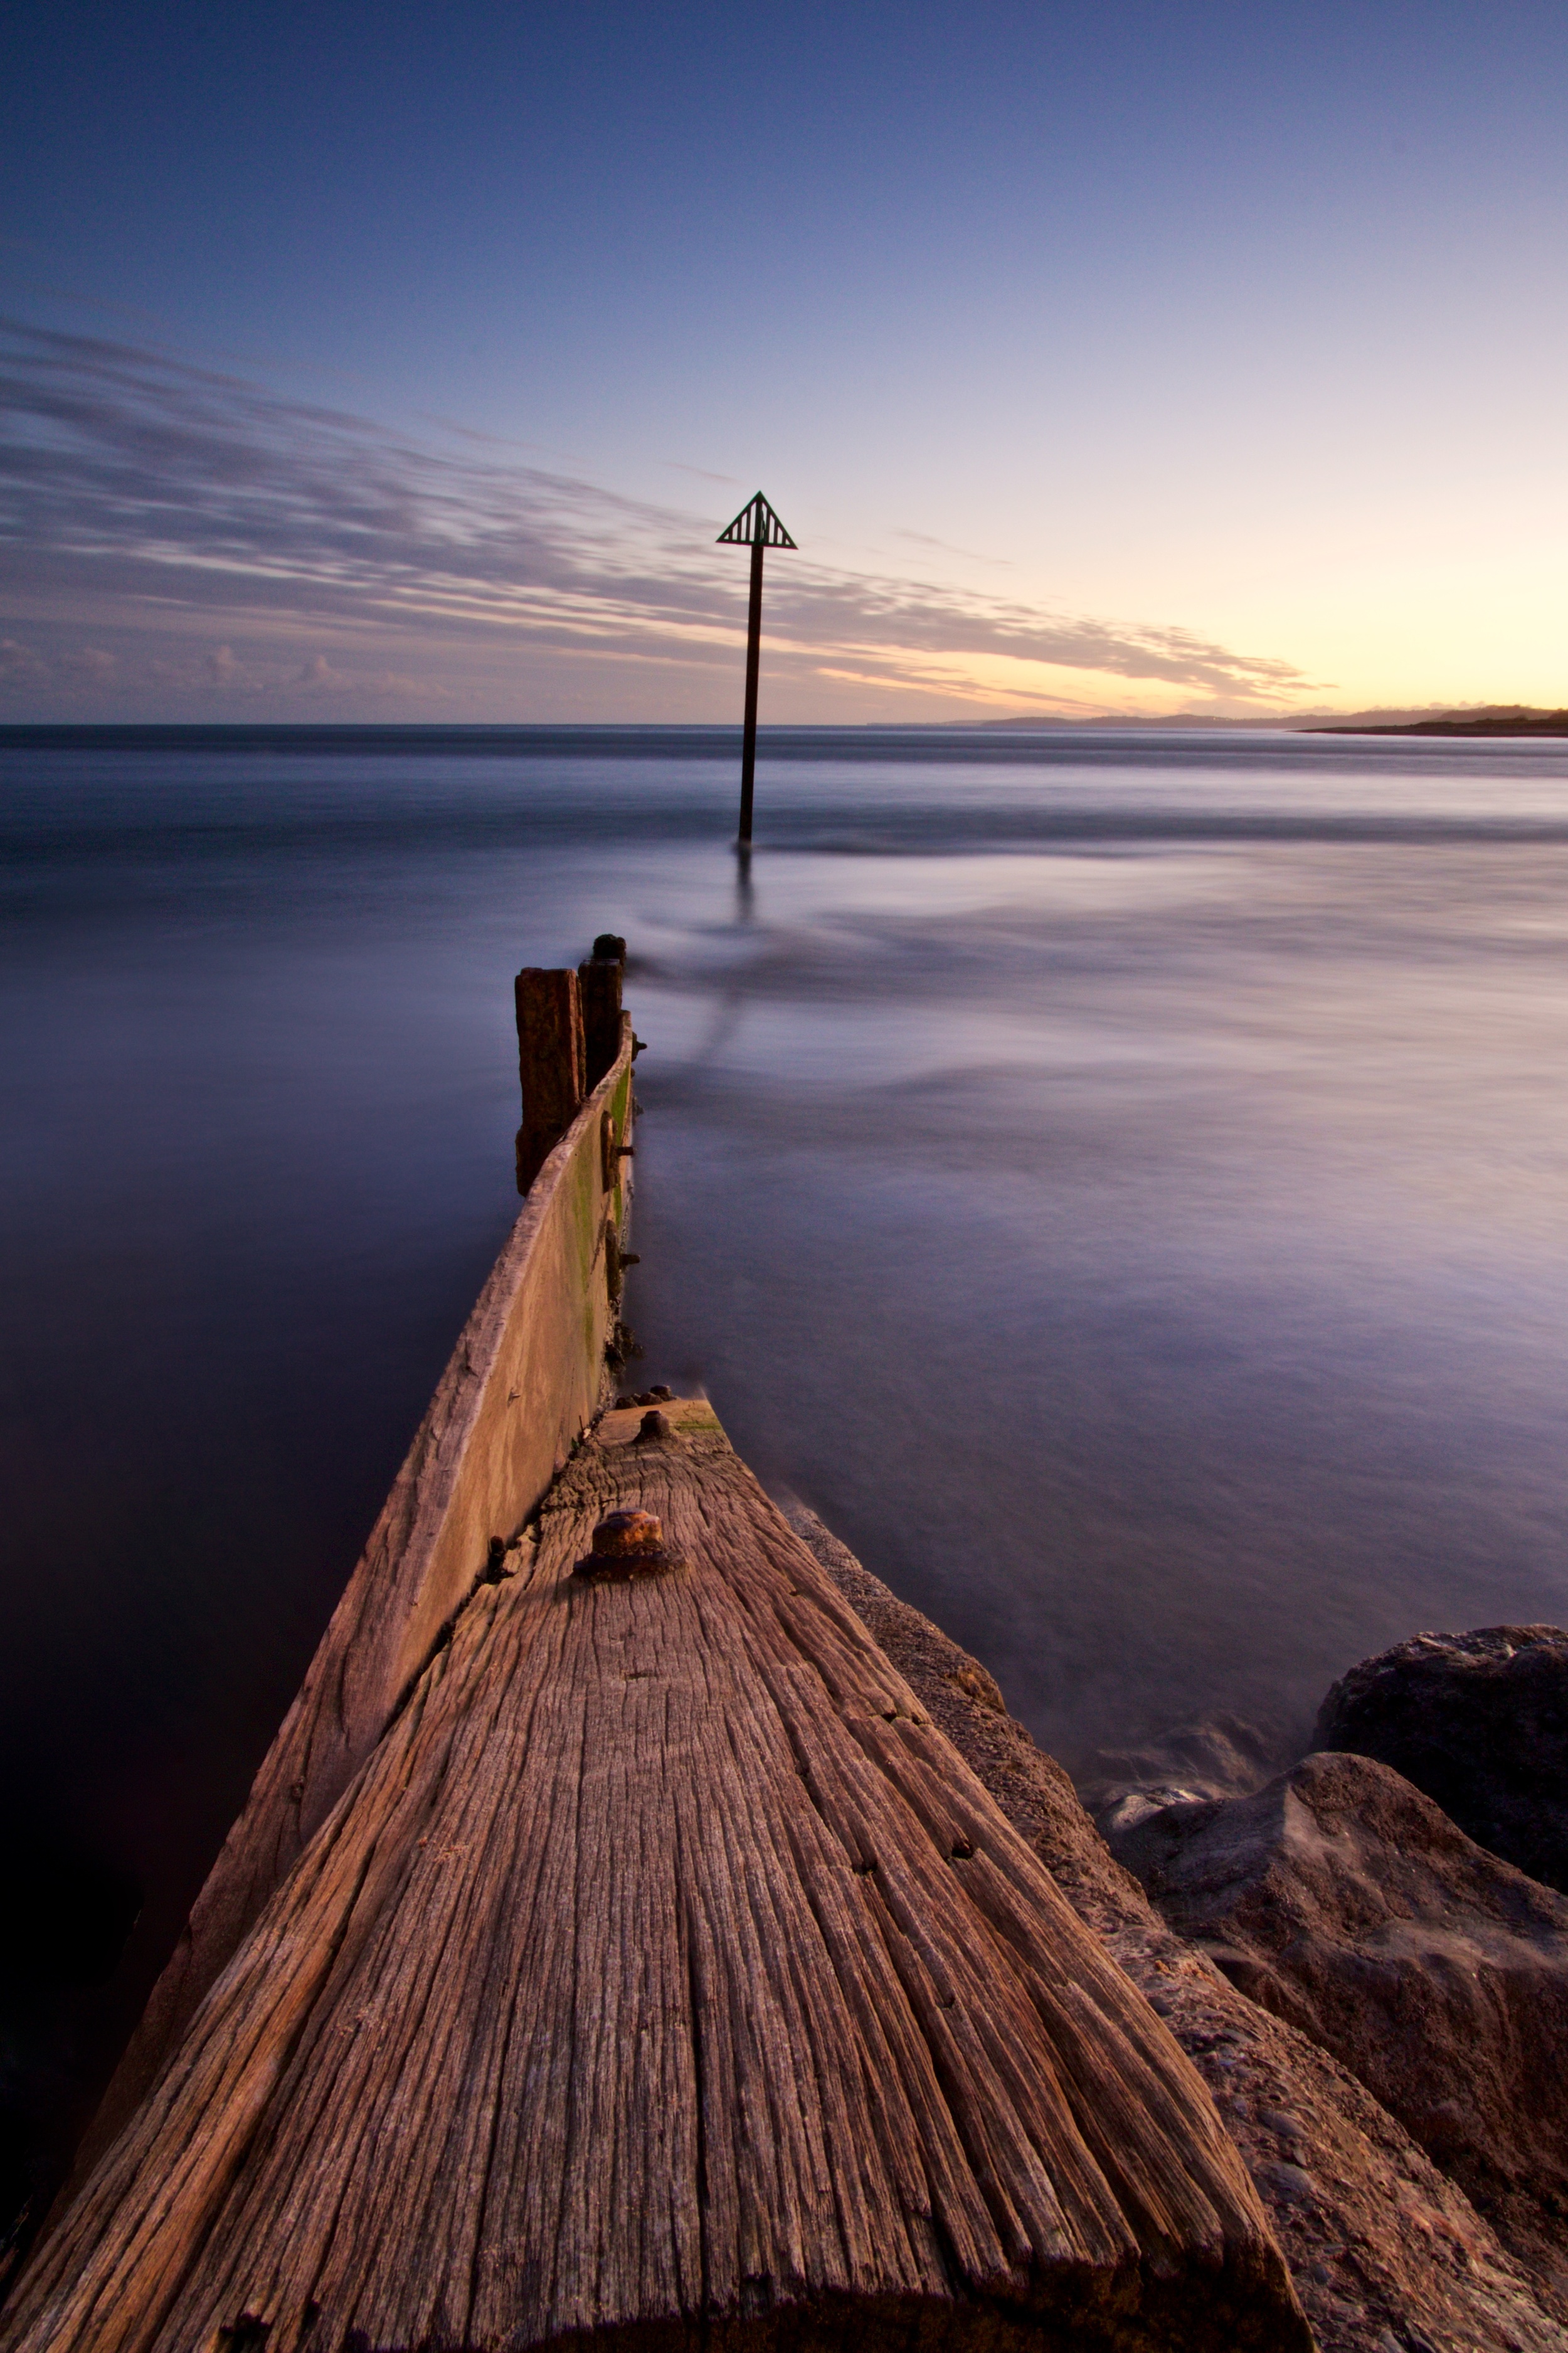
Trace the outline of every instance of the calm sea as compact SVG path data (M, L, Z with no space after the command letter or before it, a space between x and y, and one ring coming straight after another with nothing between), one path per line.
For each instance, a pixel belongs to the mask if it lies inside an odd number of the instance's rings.
M750 885L731 852L737 746L721 732L269 732L0 739L5 1512L3 1745L15 1919L1 1957L13 2176L47 2162L159 1963L296 1683L510 1218L517 1100L510 980L520 963L574 963L606 928L630 940L643 1121L629 1317L646 1344L639 1380L704 1385L758 1472L809 1500L873 1568L989 1662L1022 1719L1066 1762L1226 1706L1288 1742L1349 1663L1415 1629L1568 1618L1568 746L1145 733L775 733L764 741Z

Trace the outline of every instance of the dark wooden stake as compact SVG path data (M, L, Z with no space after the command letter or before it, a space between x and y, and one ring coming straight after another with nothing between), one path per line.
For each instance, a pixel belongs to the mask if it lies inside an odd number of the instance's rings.
M626 944L618 935L602 934L595 940L593 958L579 965L585 1057L585 1089L590 1092L614 1062L619 1050Z
M586 1092L584 1040L581 985L577 972L566 969L526 968L516 976L515 994L523 1119L517 1136L517 1181L520 1193L526 1193L549 1153L572 1124Z

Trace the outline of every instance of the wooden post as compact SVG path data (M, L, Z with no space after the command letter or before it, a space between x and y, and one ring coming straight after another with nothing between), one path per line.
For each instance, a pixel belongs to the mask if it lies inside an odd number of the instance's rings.
M619 1050L626 943L619 935L601 934L595 940L593 957L578 967L583 1014L586 1089L591 1092L615 1060Z
M516 977L515 993L523 1119L517 1136L517 1181L519 1193L526 1194L545 1158L572 1124L587 1091L581 985L576 972L566 969L525 968Z

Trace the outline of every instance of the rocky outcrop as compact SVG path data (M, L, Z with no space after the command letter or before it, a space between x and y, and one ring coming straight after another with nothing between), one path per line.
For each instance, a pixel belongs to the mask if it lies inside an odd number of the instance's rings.
M1387 1767L1359 1756L1312 1754L1251 1798L1175 1806L1142 1820L1112 1841L1172 1927L1197 1946L1252 2000L1301 2030L1350 2068L1492 2222L1557 2311L1568 2317L1568 2105L1542 2089L1561 2084L1568 2057L1568 1900L1475 1844L1436 1804Z
M1064 1894L1162 2016L1199 2069L1257 2183L1322 2353L1568 2353L1568 2329L1549 2313L1532 2282L1459 2188L1431 2162L1396 2119L1327 2050L1243 1995L1204 1952L1171 1931L1134 1878L1112 1858L1064 1772L1012 1717L988 1672L863 1567L809 1510L785 1498L788 1516L939 1725L1051 1870Z
M1360 1663L1331 1688L1320 1713L1312 1746L1375 1757L1426 1794L1474 1841L1552 1888L1568 1893L1568 1632L1554 1626L1494 1627L1457 1635L1424 1633Z
M1075 1781L1079 1795L1102 1833L1119 1832L1165 1806L1247 1794L1258 1788L1294 1756L1294 1748L1283 1749L1253 1724L1227 1711L1217 1711L1205 1719L1176 1727L1156 1739L1126 1748L1102 1748L1089 1758Z

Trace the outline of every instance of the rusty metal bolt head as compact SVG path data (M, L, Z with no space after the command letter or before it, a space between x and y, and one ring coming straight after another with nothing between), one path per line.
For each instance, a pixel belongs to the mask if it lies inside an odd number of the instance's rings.
M595 1528L593 1552L576 1565L578 1576L638 1576L684 1566L681 1556L665 1547L661 1523L655 1514L630 1509L609 1513Z
M685 1451L689 1442L672 1419L661 1409L655 1408L643 1414L638 1431L631 1442L634 1448L651 1446Z
M661 1522L657 1515L644 1511L628 1509L610 1513L595 1527L594 1552L605 1557L661 1547L663 1533Z

